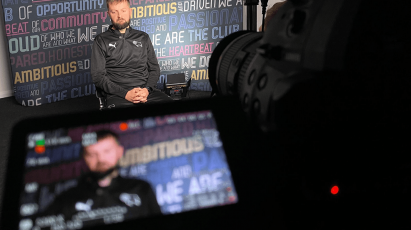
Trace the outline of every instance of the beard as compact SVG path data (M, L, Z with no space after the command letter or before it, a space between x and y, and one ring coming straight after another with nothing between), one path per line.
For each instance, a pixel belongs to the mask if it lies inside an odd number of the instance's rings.
M123 20L126 22L122 23L114 23L113 21L113 25L115 29L120 30L124 29L128 27L130 23L130 20Z
M113 171L118 169L118 166L115 166L109 169L104 172L96 172L90 171L88 175L90 179L94 180L92 181L97 181L104 178L105 177L112 173Z

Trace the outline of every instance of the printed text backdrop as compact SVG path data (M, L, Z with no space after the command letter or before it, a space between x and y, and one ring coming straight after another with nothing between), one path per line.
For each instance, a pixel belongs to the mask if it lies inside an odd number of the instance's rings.
M21 104L27 106L36 106L47 103L90 95L95 93L95 88L90 76L90 65L91 45L96 35L107 30L111 23L106 10L106 0L75 0L71 1L47 0L1 0L5 17L5 29L7 36L15 98ZM242 30L243 12L242 0L130 0L133 13L130 22L131 27L148 33L154 46L161 70L158 88L162 89L168 74L184 73L187 80L192 79L191 90L212 91L208 79L208 63L213 50L221 39L236 31Z

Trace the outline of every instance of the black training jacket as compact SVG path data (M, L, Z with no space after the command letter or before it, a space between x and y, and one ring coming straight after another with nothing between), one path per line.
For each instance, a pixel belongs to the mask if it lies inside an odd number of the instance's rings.
M96 36L93 45L91 61L91 73L92 79L95 85L107 93L119 96L124 98L128 91L137 87L148 87L155 88L160 74L159 64L154 52L152 44L148 34L144 32L130 28L127 28L124 35L110 26L108 30Z
M71 221L77 220L81 221L83 227L95 224L102 224L112 217L119 217L112 220L118 222L131 219L156 215L161 215L161 210L157 202L156 196L149 183L145 181L136 179L127 179L120 176L114 178L109 187L100 187L95 180L84 174L79 181L77 186L68 190L57 196L51 205L43 212L38 214L36 219L48 216L53 216L63 215L66 225Z

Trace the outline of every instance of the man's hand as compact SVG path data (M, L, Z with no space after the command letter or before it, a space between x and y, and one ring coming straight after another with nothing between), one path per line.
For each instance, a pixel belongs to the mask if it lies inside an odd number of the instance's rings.
M135 88L137 96L134 98L134 102L132 103L145 103L147 102L147 98L149 94L148 90L145 88Z
M129 101L134 103L134 98L138 97L137 96L137 93L136 88L133 89L127 92L126 97L125 95L125 99Z
M145 103L147 102L147 98L149 94L148 90L145 88L135 88L129 91L128 91L125 97L125 99L133 103Z

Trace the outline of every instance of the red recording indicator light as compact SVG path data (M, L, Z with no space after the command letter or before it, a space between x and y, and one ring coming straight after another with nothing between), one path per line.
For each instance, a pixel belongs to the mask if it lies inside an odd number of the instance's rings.
M45 151L45 146L35 146L35 148L34 149L37 154L43 154Z
M121 131L126 131L128 128L128 124L123 122L123 123L120 124L119 127Z
M34 149L37 154L41 154L45 153L45 140L43 139L39 140L36 140L36 145Z
M331 193L334 195L338 194L339 190L339 187L337 186L333 186L331 189Z

